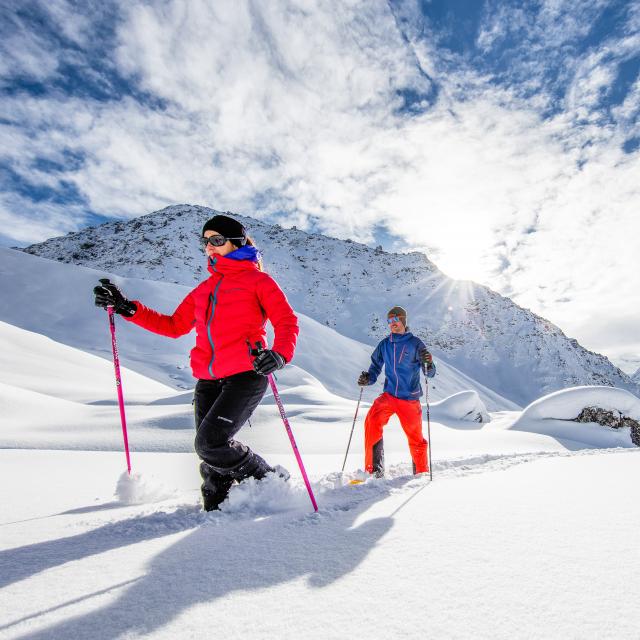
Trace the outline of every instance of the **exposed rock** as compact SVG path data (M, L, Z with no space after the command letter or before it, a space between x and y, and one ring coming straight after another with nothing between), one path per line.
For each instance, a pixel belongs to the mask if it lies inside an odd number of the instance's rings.
M629 427L632 441L635 445L640 447L640 422L628 417L617 411L611 411L596 407L585 407L575 419L575 421L585 423L595 423L615 429Z

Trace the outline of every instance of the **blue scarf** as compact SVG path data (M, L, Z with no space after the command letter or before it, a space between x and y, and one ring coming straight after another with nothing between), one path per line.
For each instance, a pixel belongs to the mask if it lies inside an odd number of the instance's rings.
M263 257L261 253L255 246L245 245L225 255L225 258L236 260L247 260L256 263Z

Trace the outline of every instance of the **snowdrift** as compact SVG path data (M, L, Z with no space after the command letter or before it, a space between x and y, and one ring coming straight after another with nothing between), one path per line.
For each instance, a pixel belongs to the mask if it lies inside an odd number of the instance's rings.
M61 344L45 336L0 321L0 363L2 367L1 380L8 384L40 394L81 403L97 403L113 401L115 385L114 367L110 361L67 345ZM124 367L120 367L127 403L143 403L174 395L175 391L170 387Z
M552 393L537 400L524 409L519 420L514 423L514 427L522 421L551 419L570 420L575 419L584 407L597 407L611 411L617 411L626 416L640 421L640 399L626 390L605 386L582 386L567 389Z
M557 438L581 442L592 446L605 447L618 446L625 447L633 445L629 428L614 429L593 423L580 423L575 421L582 410L588 407L595 407L616 413L635 420L640 420L640 399L626 390L605 386L581 386L558 391L536 400L523 410L519 418L514 421L510 428L516 430L529 431L547 434Z
M431 405L431 410L434 417L444 420L454 420L471 421L481 423L490 422L491 419L486 407L480 398L477 392L470 390L460 392Z

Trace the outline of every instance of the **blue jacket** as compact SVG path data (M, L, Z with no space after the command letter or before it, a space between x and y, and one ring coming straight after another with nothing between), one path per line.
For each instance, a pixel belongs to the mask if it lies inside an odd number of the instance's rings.
M420 381L420 374L422 367L418 354L419 350L426 347L422 341L410 332L402 334L391 334L380 342L371 356L372 363L369 369L370 386L375 383L384 364L386 377L383 391L397 398L405 400L413 400L420 399L422 392ZM436 373L435 362L427 370L427 377L432 378Z

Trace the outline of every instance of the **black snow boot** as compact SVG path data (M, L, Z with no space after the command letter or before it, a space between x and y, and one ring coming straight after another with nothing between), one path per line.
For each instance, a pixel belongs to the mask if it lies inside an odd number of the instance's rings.
M384 469L385 465L384 458L384 445L382 437L379 441L374 444L373 449L373 468L372 472L375 478L384 478Z
M203 507L205 511L219 510L219 506L227 497L230 489L235 480L229 476L224 476L213 469L210 465L203 461L200 465L200 474L203 480L201 487L201 491L203 500Z
M250 450L241 463L229 471L230 476L239 482L249 477L253 477L259 480L263 479L267 473L274 471L274 468L269 465L262 457Z

